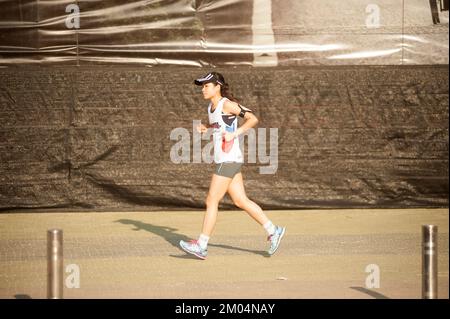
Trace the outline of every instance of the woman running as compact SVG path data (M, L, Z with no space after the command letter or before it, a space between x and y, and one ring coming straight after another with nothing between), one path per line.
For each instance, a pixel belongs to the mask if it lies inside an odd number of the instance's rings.
M239 146L238 136L257 124L258 120L251 110L240 105L229 92L229 86L222 75L216 72L212 72L194 81L196 85L202 86L203 98L210 101L208 108L209 126L201 125L197 127L198 132L203 133L209 128L213 129L215 173L213 174L206 202L207 209L204 218L202 231L198 240L180 241L181 248L187 252L205 260L207 253L207 245L214 228L218 212L218 206L220 201L227 192L236 206L244 210L267 231L270 243L269 256L275 253L285 232L285 227L275 226L263 212L260 206L247 197L244 188L243 178L240 170L243 163L243 155ZM244 118L245 123L238 129L238 116Z

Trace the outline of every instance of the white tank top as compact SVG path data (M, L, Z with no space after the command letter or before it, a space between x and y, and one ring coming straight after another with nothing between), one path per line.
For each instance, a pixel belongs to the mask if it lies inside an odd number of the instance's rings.
M217 107L211 112L212 103L209 104L208 109L209 122L213 129L214 157L214 163L235 162L243 163L243 156L239 144L239 138L237 137L227 143L223 138L224 132L235 132L238 127L238 119L236 115L232 114L223 114L223 105L228 99L223 97L218 103Z

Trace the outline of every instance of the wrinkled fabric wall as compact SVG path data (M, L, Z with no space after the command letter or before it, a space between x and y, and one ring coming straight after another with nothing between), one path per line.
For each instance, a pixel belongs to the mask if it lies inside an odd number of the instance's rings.
M194 161L193 120L206 120L206 104L192 80L210 70L222 71L242 103L255 111L260 120L258 128L266 128L266 140L270 138L269 128L277 129L278 166L275 174L260 174L269 164L261 157L243 168L248 195L265 208L282 209L341 207L448 207L448 0L107 0L51 0L2 0L0 5L0 209L31 208L48 208L92 210L143 210L203 208L213 168L211 164ZM176 141L170 139L171 133L184 128L190 135L189 163L175 163L170 156ZM228 196L220 207L233 208Z
M0 66L31 64L58 65L80 65L105 64L217 66L234 65L272 66L281 65L341 65L366 64L387 65L410 64L448 64L448 0L205 0L86 0L82 1L62 0L43 1L35 0L2 0L0 4Z
M4 210L15 208L58 208L96 210L142 210L203 208L213 168L212 163L193 163L192 152L189 163L174 163L169 153L177 141L169 139L175 128L184 128L192 134L193 120L207 120L206 103L192 80L205 72L201 68L145 68L65 67L61 68L0 68L0 207ZM265 209L372 207L448 207L448 66L402 66L380 67L360 67L219 68L243 104L253 109L260 120L258 128L278 128L278 167L275 174L261 174L259 169L268 165L259 161L244 165L243 172L248 195ZM234 208L226 196L220 208Z

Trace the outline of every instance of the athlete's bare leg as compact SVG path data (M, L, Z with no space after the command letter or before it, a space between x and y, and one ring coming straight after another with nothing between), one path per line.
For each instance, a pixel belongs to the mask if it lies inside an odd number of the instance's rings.
M245 192L243 180L242 173L237 173L233 178L231 182L228 187L228 192L233 201L236 206L244 210L254 219L261 225L263 225L270 220L267 217L263 212L260 206L251 200L247 197Z
M218 210L218 206L220 201L226 193L227 190L232 180L231 178L226 177L213 174L206 202L207 209L205 214L203 223L202 234L206 235L209 237L212 233L216 222Z

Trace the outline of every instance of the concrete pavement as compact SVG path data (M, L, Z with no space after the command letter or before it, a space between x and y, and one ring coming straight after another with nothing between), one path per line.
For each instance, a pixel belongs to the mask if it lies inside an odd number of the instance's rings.
M242 211L223 211L219 213L218 222L210 243L207 261L199 260L187 255L177 247L179 240L198 237L204 211L96 213L0 213L0 298L46 298L46 230L52 228L61 228L64 232L64 265L76 264L80 270L80 288L64 289L64 298L421 298L421 224L434 224L439 226L439 298L448 298L448 209L342 209L335 210L267 211L268 216L276 223L287 226L287 231L279 250L272 258L265 253L268 247L264 230ZM372 263L380 268L380 288L366 288L366 269ZM72 274L66 273L66 279Z

